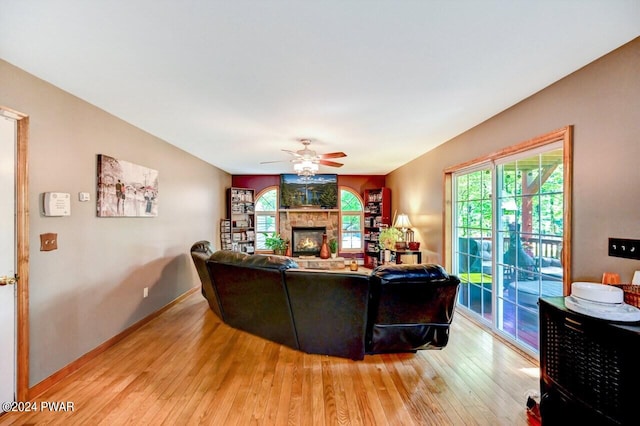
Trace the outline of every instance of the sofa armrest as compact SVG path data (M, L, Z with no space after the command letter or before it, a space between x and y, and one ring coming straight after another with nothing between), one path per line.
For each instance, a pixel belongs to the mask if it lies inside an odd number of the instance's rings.
M211 309L220 319L224 320L223 314L218 295L214 287L207 267L206 262L214 252L213 246L209 241L203 240L193 244L190 250L192 258L201 282L201 293L207 301Z

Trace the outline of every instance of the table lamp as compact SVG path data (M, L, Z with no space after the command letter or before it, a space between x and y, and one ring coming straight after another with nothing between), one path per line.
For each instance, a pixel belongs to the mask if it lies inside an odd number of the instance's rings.
M406 241L406 235L407 229L411 228L411 224L407 214L399 214L394 225L395 228L400 228L402 231L403 237L403 241Z

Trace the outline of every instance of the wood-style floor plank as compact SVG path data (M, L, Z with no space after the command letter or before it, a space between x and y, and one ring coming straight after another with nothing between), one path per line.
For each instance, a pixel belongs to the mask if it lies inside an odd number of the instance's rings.
M223 323L210 311L206 302L199 293L194 293L93 359L34 400L38 407L42 401L70 401L75 406L72 412L41 411L24 413L10 413L0 416L0 425L119 425L123 424L294 425L529 425L525 406L527 392L539 387L538 363L459 313L454 317L449 344L443 350L421 351L415 354L390 354L367 356L361 361L302 353L232 328Z

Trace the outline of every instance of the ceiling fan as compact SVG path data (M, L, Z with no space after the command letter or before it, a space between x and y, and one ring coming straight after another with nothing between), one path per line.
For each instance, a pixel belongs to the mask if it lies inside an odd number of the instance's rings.
M286 152L294 157L288 161L294 163L294 169L299 175L306 176L312 176L318 171L319 165L323 165L333 167L339 167L343 166L343 163L327 160L330 159L340 158L348 156L343 152L335 152L323 154L318 154L313 150L309 148L312 140L306 139L301 139L300 142L304 147L303 149L296 151L287 150L283 149L282 151ZM278 160L276 161L268 161L262 162L259 164L266 164L287 161L285 160Z

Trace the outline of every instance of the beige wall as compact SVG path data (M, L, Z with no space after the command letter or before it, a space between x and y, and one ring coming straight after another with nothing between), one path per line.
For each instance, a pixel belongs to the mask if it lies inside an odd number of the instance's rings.
M573 280L600 280L604 271L618 272L624 281L629 282L634 270L640 270L640 261L609 257L607 247L608 237L640 238L640 37L581 69L520 103L396 170L387 176L387 185L392 189L394 210L408 213L416 231L416 236L428 249L442 254L443 169L476 158L568 125L574 125L573 255L572 270Z
M224 190L232 183L230 175L75 97L0 60L0 104L30 116L29 162L30 244L30 385L34 385L133 324L157 310L199 283L188 252L192 243L203 238L218 243L218 220L224 216ZM159 170L159 215L155 218L96 218L96 158L97 154L104 154ZM48 191L69 192L72 196L72 215L68 217L44 217L41 213L41 194ZM39 234L47 232L58 233L58 251L40 252ZM77 192L90 192L92 201L80 203ZM149 287L149 298L143 299L143 287Z

